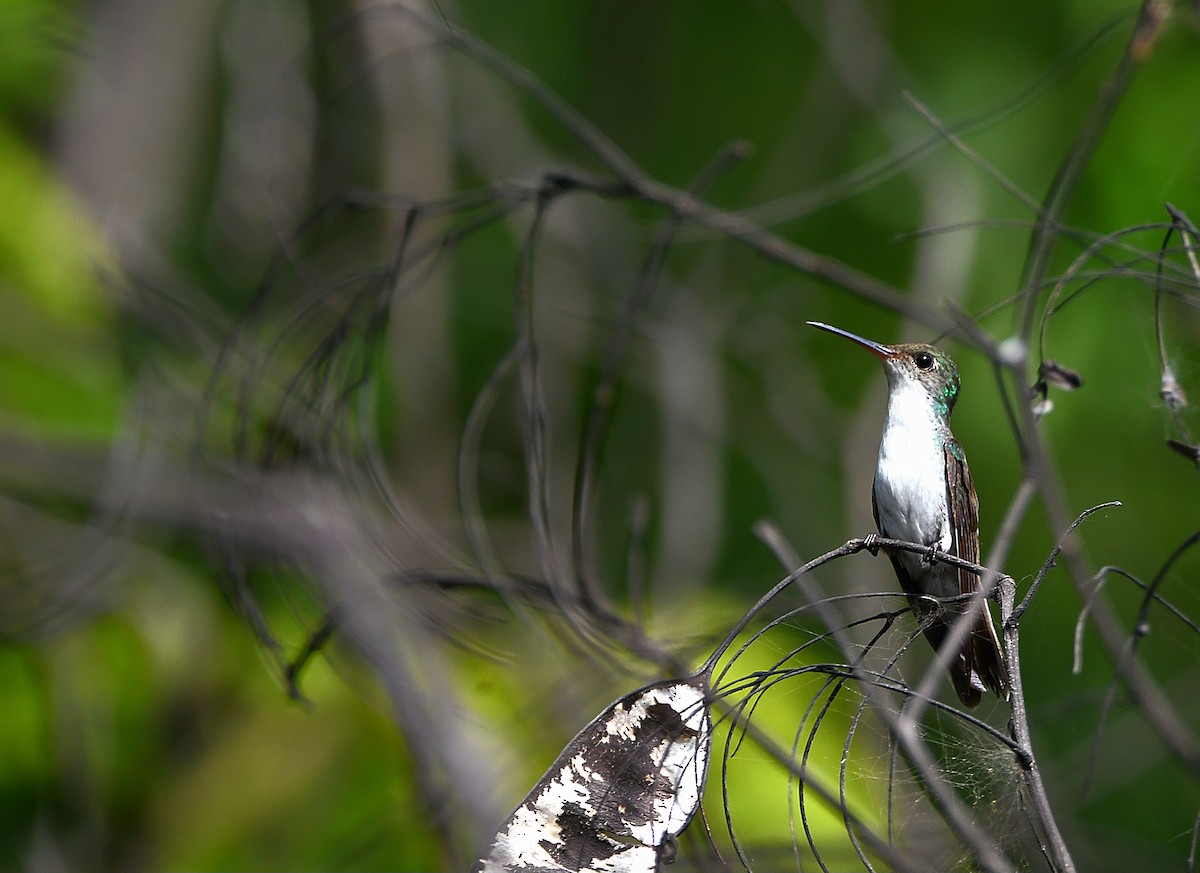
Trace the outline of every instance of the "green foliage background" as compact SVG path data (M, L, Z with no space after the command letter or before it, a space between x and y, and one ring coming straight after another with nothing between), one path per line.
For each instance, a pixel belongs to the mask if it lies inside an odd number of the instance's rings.
M363 652L337 643L302 676L310 708L289 700L272 661L234 607L196 525L122 510L119 460L132 454L186 461L220 342L250 318L263 348L285 333L302 285L290 272L264 306L253 307L275 250L326 197L353 188L431 198L570 165L601 169L574 136L532 100L442 45L391 54L370 47L389 22L363 4L333 0L5 0L0 12L0 521L0 869L455 869L480 849L478 821L440 834L418 787L421 761ZM1139 7L1125 2L969 3L460 0L441 11L542 79L656 179L683 188L732 140L746 140L754 151L717 181L707 198L930 303L951 300L997 340L1011 334L1032 211L945 142L908 157L932 127L903 97L907 91L948 124L965 123L969 145L1039 202L1127 42ZM770 517L806 558L871 530L868 492L885 386L870 359L803 326L814 318L884 341L930 338L929 330L698 229L685 227L633 347L599 500L597 539L606 584L627 614L640 608L622 582L633 498L647 500L648 632L696 656L782 574L752 526ZM1163 444L1174 432L1160 401L1151 285L1111 270L1049 322L1046 354L1085 375L1081 391L1058 394L1045 426L1071 512L1115 499L1124 505L1087 522L1084 537L1091 566L1118 565L1147 580L1197 527L1195 470ZM1089 761L1112 664L1086 635L1082 674L1072 675L1072 630L1081 604L1064 574L1051 574L1021 636L1036 742L1081 869L1180 869L1200 794L1119 696L1088 787ZM448 253L435 280L397 298L376 381L372 423L397 489L447 541L462 544L455 452L471 405L511 342L522 226L498 221ZM603 676L537 622L493 612L453 631L441 654L467 723L488 736L503 778L483 805L509 810L589 715L651 675L643 665ZM1131 83L1067 207L1066 224L1096 234L1165 221L1164 201L1200 218L1200 47L1194 10L1181 4ZM537 293L553 409L554 464L565 476L603 348L662 212L582 196L555 213ZM987 360L952 343L966 386L954 420L979 488L985 556L1021 470ZM525 504L518 415L493 421L480 457L482 511L509 568L536 573ZM335 215L297 246L319 285L384 259L394 231L386 218ZM1197 642L1185 626L1156 613L1140 654L1194 725ZM787 844L786 795L749 761L729 775L747 843ZM297 652L320 619L319 597L278 568L254 591L286 652ZM1197 394L1195 290L1167 301L1167 345L1183 388ZM1027 582L1058 537L1034 511L1005 570ZM828 590L889 589L889 569L862 556L825 572ZM1200 611L1191 553L1173 565L1162 589L1186 615ZM410 101L409 54L434 64L440 78ZM857 799L878 817L881 775L862 772ZM782 731L807 702L798 686L792 702L761 716ZM1141 594L1114 580L1107 590L1131 624ZM1147 273L1165 231L1131 237ZM286 120L247 147L248 118ZM308 347L279 343L279 367L299 366ZM1064 239L1051 272L1066 270L1080 247ZM218 402L207 427L219 432L237 411ZM405 569L426 569L431 553L416 550ZM231 447L208 446L219 462L235 463ZM981 715L1003 726L1000 703Z

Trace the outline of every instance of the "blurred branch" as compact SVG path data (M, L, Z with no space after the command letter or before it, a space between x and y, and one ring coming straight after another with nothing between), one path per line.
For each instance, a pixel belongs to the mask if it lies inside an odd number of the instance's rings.
M400 4L386 8L391 12L411 18L452 47L473 58L514 87L529 95L575 138L605 164L616 180L595 177L569 168L548 175L546 181L556 186L586 190L601 196L631 197L664 207L674 215L742 243L765 258L844 289L860 297L941 331L955 327L945 314L883 282L836 259L795 245L743 216L711 206L689 192L662 183L645 172L607 136L548 87L535 74L462 29L444 21L432 19Z
M576 464L572 516L575 572L583 582L584 590L596 593L592 520L594 515L598 475L603 459L621 382L621 372L635 337L635 325L648 305L662 274L669 253L683 222L679 215L671 215L660 227L632 288L624 301L618 321L610 334L602 356L600 373L591 392L585 415ZM698 175L688 190L694 194L701 194L748 154L749 144L739 141L727 145Z
M1017 757L1025 773L1031 793L1032 809L1042 842L1042 848L1055 870L1070 873L1075 870L1074 862L1056 821L1041 773L1034 756L1020 662L1019 625L1034 596L1062 549L1064 542L1087 517L1104 508L1119 506L1119 502L1110 502L1090 508L1079 515L1050 553L1020 604L1015 606L1016 584L1010 577L1004 577L999 584L1001 623L1010 678L1012 716L1009 723L1013 737L1025 753Z
M1143 0L1135 27L1114 70L1099 93L1059 169L1044 202L1031 242L1023 273L1022 288L1026 297L1019 340L1011 344L1014 353L1005 366L1016 397L1026 396L1028 351L1035 320L1037 291L1047 270L1056 237L1053 233L1105 131L1136 72L1148 58L1166 22L1169 6L1161 0ZM1091 603L1089 617L1129 693L1171 753L1195 775L1200 776L1200 743L1151 675L1140 662L1126 655L1125 635L1107 602L1087 589L1091 574L1077 545L1069 538L1061 550L1080 598ZM1022 459L1027 475L1037 485L1052 529L1067 530L1069 523L1062 488L1029 403L1019 403L1017 440L1024 448Z
M1032 334L1036 310L1037 292L1046 273L1057 237L1056 230L1080 180L1136 73L1147 59L1150 51L1166 21L1164 10L1170 9L1162 0L1143 0L1130 38L1114 70L1104 84L1079 129L1073 144L1062 161L1040 209L1024 267L1021 287L1026 296L1020 335L1027 346Z

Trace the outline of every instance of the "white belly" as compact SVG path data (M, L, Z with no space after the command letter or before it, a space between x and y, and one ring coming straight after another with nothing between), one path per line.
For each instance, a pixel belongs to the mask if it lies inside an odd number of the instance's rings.
M880 532L888 537L937 547L945 552L952 549L953 537L948 519L944 452L938 434L938 422L931 416L924 398L891 396L879 453L874 484L876 507ZM930 568L919 555L908 553L899 556L915 582L926 575Z

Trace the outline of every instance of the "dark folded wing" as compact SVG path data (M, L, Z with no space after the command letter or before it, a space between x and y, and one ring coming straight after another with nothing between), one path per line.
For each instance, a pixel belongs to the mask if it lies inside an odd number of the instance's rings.
M946 441L945 456L945 468L949 507L953 529L953 551L960 558L978 565L980 558L978 510L978 501L963 449L956 440L950 439ZM977 586L977 577L969 571L959 568L959 592L965 595L973 592Z
M953 529L953 551L958 557L975 564L980 562L978 502L963 448L953 439L948 439L945 451L945 468L948 498ZM973 685L981 684L1003 698L1008 698L1008 677L990 612L985 602L981 608L980 616L964 648L966 682ZM974 593L980 584L978 577L968 570L960 568L958 574L960 593L964 595ZM965 702L969 702L960 687L960 694Z

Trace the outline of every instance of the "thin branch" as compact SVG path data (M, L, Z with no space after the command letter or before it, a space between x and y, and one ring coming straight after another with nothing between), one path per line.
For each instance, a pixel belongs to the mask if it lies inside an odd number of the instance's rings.
M947 125L926 105L911 92L906 91L901 94L906 102L924 118L933 128L942 137L973 164L982 171L1012 197L1035 214L1040 211L1038 202L1007 177L993 164L965 143L959 134Z
M1051 568L1055 567L1055 561L1065 546L1066 540L1084 520L1094 513L1106 508L1114 508L1122 506L1121 501L1108 501L1089 508L1079 515L1049 554L1020 604L1012 611L1007 620L1018 624L1029 607L1034 596Z
M1060 165L1039 213L1040 221L1031 239L1021 284L1027 296L1020 334L1027 346L1032 333L1037 296L1033 290L1039 285L1046 272L1054 246L1054 233L1079 182L1135 74L1146 58L1142 48L1147 40L1146 25L1158 19L1154 12L1160 0L1143 0L1136 25L1116 67L1102 87L1065 158Z
M590 551L593 544L592 518L596 496L597 482L618 397L622 370L634 338L636 323L648 304L658 284L669 252L683 223L682 216L673 213L661 226L632 288L624 301L620 315L604 349L599 377L591 391L577 453L572 504L572 548L576 574L583 582L585 590L596 590L594 563ZM747 155L749 146L741 140L727 145L698 175L689 189L693 194L701 194Z

